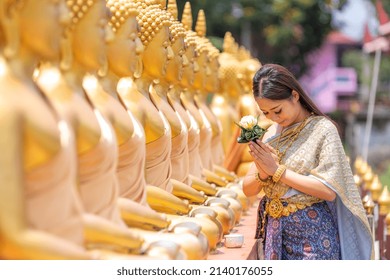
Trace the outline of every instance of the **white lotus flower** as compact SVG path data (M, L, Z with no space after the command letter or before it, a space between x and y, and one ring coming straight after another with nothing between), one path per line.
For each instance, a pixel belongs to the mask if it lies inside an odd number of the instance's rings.
M239 123L239 125L243 128L247 130L251 130L257 123L257 118L251 115L247 115L247 116L242 117Z

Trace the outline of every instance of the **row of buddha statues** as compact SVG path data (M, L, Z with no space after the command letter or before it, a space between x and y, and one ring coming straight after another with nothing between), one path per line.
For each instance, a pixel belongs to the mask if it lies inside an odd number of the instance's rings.
M229 32L225 35L222 53L207 39L204 11L199 11L196 27L193 32L191 6L187 2L180 22L175 1L134 0L0 0L0 143L2 154L0 158L0 259L204 259L221 244L224 235L232 231L256 198L247 198L242 191L240 177L246 172L250 159L245 146L237 144L234 136L238 130L235 124L243 114L260 114L250 101L251 78L260 65L243 47L239 47ZM207 101L212 92L212 102Z
M378 175L374 173L373 168L362 157L358 156L353 163L354 171L354 179L362 198L363 205L366 211L373 234L374 243L376 244L376 259L390 259L390 193L388 185L382 185Z

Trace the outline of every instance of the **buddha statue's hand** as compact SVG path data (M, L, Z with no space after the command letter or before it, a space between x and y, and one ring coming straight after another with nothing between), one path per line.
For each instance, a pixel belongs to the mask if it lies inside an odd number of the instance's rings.
M182 200L170 193L162 189L151 185L146 186L147 194L147 201L151 208L159 212L170 214L187 214L190 210L188 201Z
M34 230L26 230L19 233L15 233L9 238L4 239L0 247L0 255L2 259L33 259L42 260L46 259L48 260L73 259L77 260L86 259L100 259L99 254L91 254L82 247L66 240L45 232Z
M142 205L141 204L126 198L118 198L118 205L120 209L122 219L124 220L127 225L131 227L140 228L148 230L158 230L166 228L169 226L169 222L165 214L159 213L148 206Z
M140 249L144 241L142 237L137 234L130 229L124 226L123 227L112 222L95 215L87 214L83 214L83 221L85 230L84 234L88 248L103 248L108 247L111 249L118 251L131 251L136 252Z

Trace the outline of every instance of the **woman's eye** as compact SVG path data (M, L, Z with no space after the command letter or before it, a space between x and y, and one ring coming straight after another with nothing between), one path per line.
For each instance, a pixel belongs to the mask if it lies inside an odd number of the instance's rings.
M281 109L278 111L273 112L278 115L279 114L280 114L282 110Z

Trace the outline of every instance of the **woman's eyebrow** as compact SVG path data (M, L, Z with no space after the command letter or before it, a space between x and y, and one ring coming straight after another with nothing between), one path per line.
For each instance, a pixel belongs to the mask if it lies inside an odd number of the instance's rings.
M281 104L278 105L274 107L269 109L269 110L273 110L282 105L279 105ZM268 111L262 110L263 112L267 112Z

